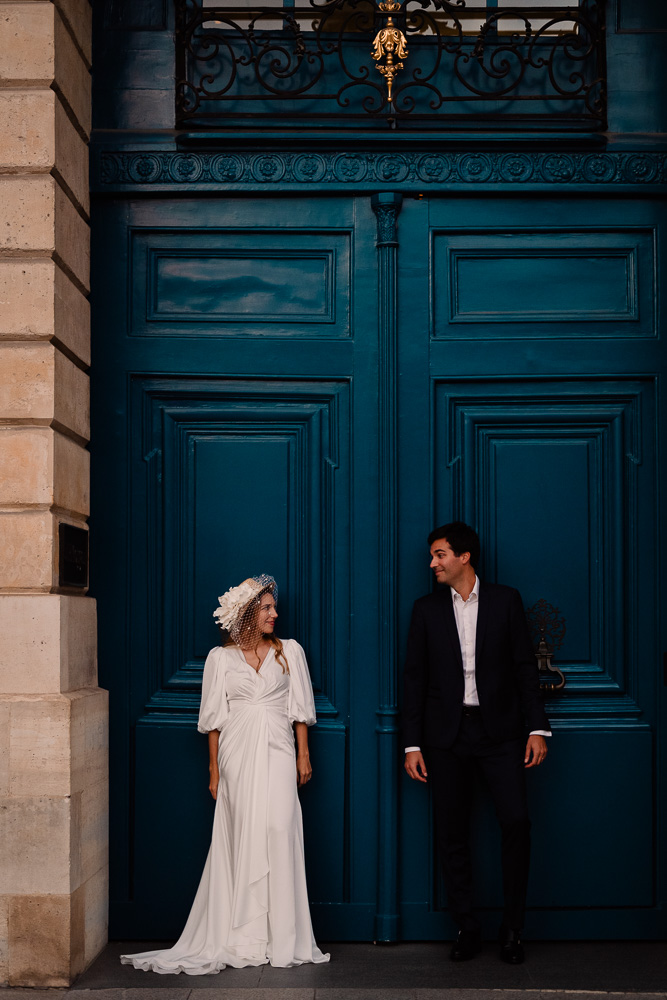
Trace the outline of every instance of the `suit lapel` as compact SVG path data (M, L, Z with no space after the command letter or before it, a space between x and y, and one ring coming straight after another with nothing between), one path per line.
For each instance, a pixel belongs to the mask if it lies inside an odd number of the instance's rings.
M488 618L489 608L489 594L487 589L480 580L478 599L478 614L476 630L475 655L476 663L478 665L483 645L485 631Z
M445 587L442 592L442 610L446 634L450 644L457 663L462 671L463 667L462 655L456 622L454 613L453 604L450 587Z

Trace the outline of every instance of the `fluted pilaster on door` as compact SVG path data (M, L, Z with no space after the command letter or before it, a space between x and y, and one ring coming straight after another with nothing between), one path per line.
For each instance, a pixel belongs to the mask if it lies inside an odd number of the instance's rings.
M398 499L397 460L397 286L398 218L402 203L402 194L393 192L383 192L372 196L371 204L377 220L378 286L378 356L379 492L378 499L381 578L377 583L383 599L379 602L379 704L377 715L379 791L378 889L374 938L379 941L397 941L399 920L398 909L397 834L398 814L397 757L398 724L397 641L397 505Z

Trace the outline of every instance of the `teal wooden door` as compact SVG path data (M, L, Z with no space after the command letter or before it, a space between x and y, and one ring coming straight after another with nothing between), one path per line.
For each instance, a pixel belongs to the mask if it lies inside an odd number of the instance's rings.
M99 602L101 683L111 690L112 832L111 932L114 937L157 939L179 934L203 865L210 829L205 740L195 732L202 664L217 636L211 616L218 593L250 573L270 572L280 581L280 634L297 636L308 652L320 720L312 738L315 779L303 794L309 884L316 932L321 939L437 939L451 932L433 850L427 794L403 778L394 700L412 600L431 587L425 537L432 524L463 516L481 530L484 576L518 586L528 607L543 599L559 609L567 624L558 662L568 677L566 692L553 703L554 738L548 765L530 778L535 839L529 932L533 937L655 937L665 932L660 842L664 835L664 705L659 666L659 571L660 408L666 367L660 334L658 261L664 254L664 217L650 201L476 195L424 198L417 192L374 206L369 196L206 196L97 201L95 222L92 581ZM494 822L482 795L479 802L479 895L488 932L495 932L500 894ZM383 221L384 211L398 220L398 237Z
M376 593L377 371L375 221L369 200L276 198L111 202L98 206L95 306L98 328L94 365L96 444L93 459L95 496L93 574L100 615L100 675L112 698L112 840L111 935L168 939L181 932L205 858L212 816L205 741L195 730L202 666L208 650L220 640L212 618L218 594L252 573L269 572L280 582L280 635L298 637L308 654L320 720L311 740L315 778L302 795L308 850L308 877L315 921L320 937L372 938L377 874L369 860L375 851L377 801L367 793L375 768L375 712L377 708L377 646L369 628L369 595ZM349 761L364 760L363 774Z
M665 210L642 200L471 198L460 196L406 201L400 217L399 356L401 630L404 641L411 598L431 588L424 528L459 517L477 526L482 540L482 576L518 587L528 608L542 599L559 609L567 630L556 660L568 678L566 690L548 704L554 731L548 764L529 774L534 840L528 931L534 937L642 938L665 934L665 887L659 847L665 836L664 713L658 628L660 624L658 489L665 470L658 462L659 408L664 409L665 354L659 331L657 262L665 251ZM403 936L435 939L451 931L432 847L428 796L406 777L402 787L402 858L401 887ZM488 934L495 934L501 913L497 830L483 795L478 803L478 896Z

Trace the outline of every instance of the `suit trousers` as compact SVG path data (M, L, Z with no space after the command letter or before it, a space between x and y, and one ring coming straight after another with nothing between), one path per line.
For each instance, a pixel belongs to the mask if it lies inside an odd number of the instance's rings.
M523 928L530 856L530 824L527 807L524 759L525 741L520 739L499 743L490 741L483 726L479 710L465 710L455 743L448 749L425 747L425 759L431 785L436 829L436 840L442 864L450 913L461 929L472 930L479 926L473 907L472 869L470 847L470 819L473 788L477 769L482 772L491 793L502 834L502 863L504 902L503 926L510 929Z

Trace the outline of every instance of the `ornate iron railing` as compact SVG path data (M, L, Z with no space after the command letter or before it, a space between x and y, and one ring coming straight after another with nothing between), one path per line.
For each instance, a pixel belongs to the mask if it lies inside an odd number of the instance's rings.
M557 6L538 0L482 7L474 0L280 0L258 6L247 0L209 6L209 0L176 0L177 89L176 98L177 125L191 129L290 128L449 130L470 127L500 129L534 128L590 130L604 128L606 115L604 0L588 0Z

